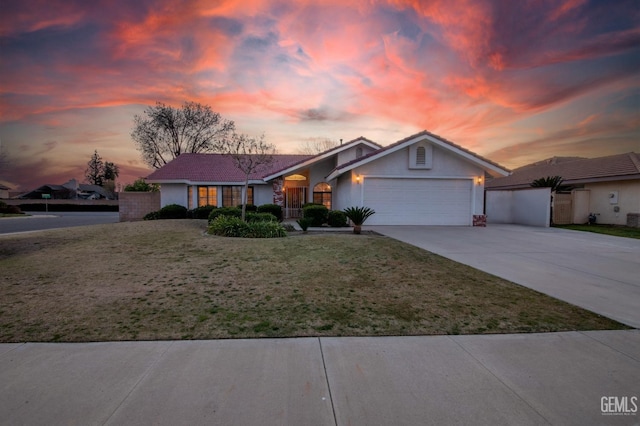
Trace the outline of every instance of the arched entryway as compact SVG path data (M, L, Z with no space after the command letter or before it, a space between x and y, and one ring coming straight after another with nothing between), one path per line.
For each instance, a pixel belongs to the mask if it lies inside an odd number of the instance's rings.
M313 189L313 202L317 204L321 204L331 210L331 199L332 189L330 185L326 182L322 182L315 185Z

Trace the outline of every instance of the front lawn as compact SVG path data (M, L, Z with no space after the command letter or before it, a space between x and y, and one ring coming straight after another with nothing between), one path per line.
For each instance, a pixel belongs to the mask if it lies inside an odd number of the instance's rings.
M167 220L92 226L0 237L0 342L41 341L89 341L263 337L409 335L532 332L627 328L619 323L412 246L374 234L297 234L277 239L240 239L205 235L206 220Z
M640 239L640 228L634 228L625 226L617 225L594 224L592 225L554 225L554 227L573 230L597 233L615 236Z

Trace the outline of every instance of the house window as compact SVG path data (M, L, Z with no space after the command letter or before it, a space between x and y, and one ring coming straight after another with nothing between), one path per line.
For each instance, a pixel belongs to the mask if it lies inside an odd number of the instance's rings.
M314 186L313 191L313 202L317 204L321 204L331 210L331 186L325 182L321 182Z
M198 207L209 205L212 206L217 206L217 187L213 186L198 186Z
M194 207L193 192L193 188L192 186L188 186L187 189L188 194L187 195L188 205L188 209L193 209Z
M234 207L238 206L242 204L242 186L223 186L223 207ZM254 204L253 193L253 187L248 187L247 200L247 204Z
M356 158L359 158L363 156L363 151L362 147L357 147L356 150Z
M426 151L424 147L421 146L417 148L416 153L416 164L419 165L425 165L426 163Z

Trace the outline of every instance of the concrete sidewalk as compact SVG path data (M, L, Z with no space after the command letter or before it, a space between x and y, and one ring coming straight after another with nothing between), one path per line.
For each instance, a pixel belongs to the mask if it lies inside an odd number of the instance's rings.
M601 397L640 397L640 330L509 335L348 338L318 338L66 344L0 344L0 424L5 425L104 425L363 425L472 424L476 425L531 424L583 425L588 424L630 425L640 423L640 412L626 415L603 415Z
M472 227L373 226L366 228L506 279L640 329L640 240L552 228L541 228L513 225L490 225L486 228Z

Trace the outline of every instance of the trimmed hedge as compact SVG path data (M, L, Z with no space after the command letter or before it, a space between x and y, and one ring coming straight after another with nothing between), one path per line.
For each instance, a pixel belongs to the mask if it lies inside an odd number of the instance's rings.
M245 216L245 220L250 223L253 222L277 222L277 219L273 214L269 213L258 213L248 212Z
M252 204L247 204L245 210L245 212L257 212L258 207L256 205ZM242 205L238 205L237 208L242 209Z
M280 223L283 219L283 214L282 207L278 205L274 204L264 204L260 206L258 206L257 211L259 213L270 213L276 217Z
M3 214L23 214L23 213L18 206L11 205L7 205L7 204L1 201L0 202L0 213Z
M286 231L278 222L274 221L266 222L262 221L254 222L243 222L240 218L228 216L219 216L211 221L207 233L215 235L229 237L258 238L273 238L286 237Z
M208 219L210 214L212 213L210 212L218 207L215 206L207 205L205 206L201 206L188 211L188 217L194 219Z
M333 210L328 212L328 225L332 227L347 227L348 225L347 221L347 217L345 213L339 210Z
M223 207L221 208L213 209L208 217L209 222L210 222L220 216L227 216L232 217L241 218L242 213L240 208L235 207Z
M182 205L174 204L170 204L163 207L159 210L155 212L152 212L144 216L143 220L152 220L175 219L183 219L187 218L188 209Z
M327 221L328 217L328 209L323 205L311 204L307 204L303 209L303 218L307 218L311 220L311 227L317 227L321 226Z

